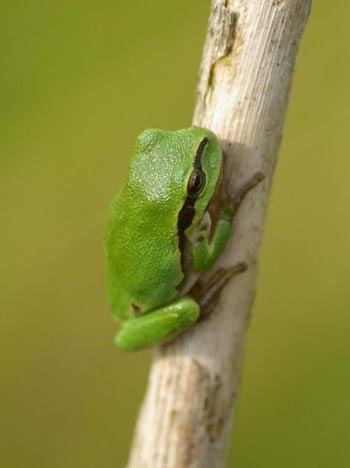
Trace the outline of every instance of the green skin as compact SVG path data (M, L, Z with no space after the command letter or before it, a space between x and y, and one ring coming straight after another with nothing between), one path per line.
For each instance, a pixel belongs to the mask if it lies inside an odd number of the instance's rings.
M215 225L211 227L210 217L207 210L220 177L222 161L222 152L216 136L206 129L193 127L173 132L156 129L145 130L137 139L135 153L131 162L126 182L112 201L109 212L106 237L108 292L108 301L113 313L122 322L122 328L116 338L117 345L124 350L134 350L151 346L169 340L192 326L200 317L201 303L189 293L202 274L209 271L224 249L230 236L235 206L225 204ZM189 181L194 170L201 173L199 188L189 189ZM192 205L186 216L184 205Z

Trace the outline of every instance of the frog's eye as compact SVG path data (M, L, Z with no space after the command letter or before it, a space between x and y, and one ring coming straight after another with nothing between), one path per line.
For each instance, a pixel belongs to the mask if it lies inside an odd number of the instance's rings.
M194 169L189 179L187 186L187 191L189 196L196 196L203 190L205 182L205 176L204 172L198 169Z

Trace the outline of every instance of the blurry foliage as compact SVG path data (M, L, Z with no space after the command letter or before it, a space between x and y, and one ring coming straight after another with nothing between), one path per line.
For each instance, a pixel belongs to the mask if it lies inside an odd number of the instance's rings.
M151 2L79 1L48 2L8 0L2 2L0 22L0 181L1 310L0 393L1 409L0 442L1 466L15 468L124 467L134 424L146 383L150 352L123 354L112 345L116 327L105 304L103 252L103 236L106 206L123 178L136 134L146 127L178 128L190 125L200 58L210 1ZM274 184L262 254L257 299L249 334L241 399L229 464L242 468L310 468L347 467L350 463L350 350L348 332L350 326L349 255L349 146L346 136L349 119L350 50L348 46L349 2L339 0L333 9L326 0L315 1L298 59L286 127Z

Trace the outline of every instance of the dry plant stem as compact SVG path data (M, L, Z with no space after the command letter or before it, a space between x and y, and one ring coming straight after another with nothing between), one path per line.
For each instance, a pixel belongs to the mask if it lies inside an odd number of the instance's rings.
M257 171L263 172L266 177L245 199L235 220L234 235L219 266L231 266L241 261L248 262L248 271L235 277L223 293L219 304L212 315L171 344L157 348L151 368L148 389L139 418L128 468L214 468L224 466L227 442L238 394L241 364L247 327L255 292L257 258L263 232L264 220L277 153L280 142L297 48L309 13L311 0L213 0L202 62L194 124L212 129L220 138L228 160L224 181L233 193Z

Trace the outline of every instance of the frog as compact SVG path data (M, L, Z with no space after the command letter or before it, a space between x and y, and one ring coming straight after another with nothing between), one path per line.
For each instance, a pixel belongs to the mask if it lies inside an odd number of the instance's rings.
M138 136L125 181L111 203L108 211L106 235L107 298L112 314L121 322L121 328L115 339L117 346L124 351L132 351L170 342L213 311L223 288L233 276L247 270L245 261L228 268L219 268L210 276L214 266L223 252L231 235L234 218L244 198L264 177L261 172L257 172L232 197L226 196L221 184L225 157L218 138L212 130L195 126L187 128L173 131L154 128L145 130Z

